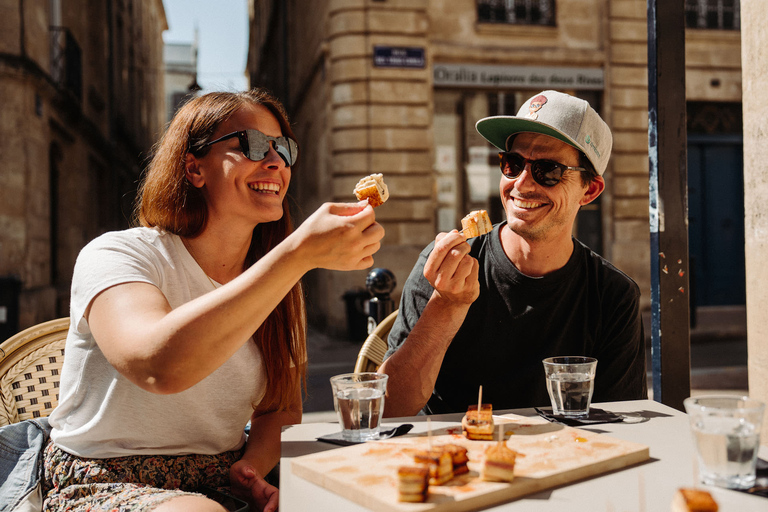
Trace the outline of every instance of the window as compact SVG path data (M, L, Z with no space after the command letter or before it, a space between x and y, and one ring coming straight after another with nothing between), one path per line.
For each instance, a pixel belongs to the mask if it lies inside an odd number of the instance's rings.
M691 28L733 30L740 30L740 0L686 0L685 5L685 13L686 27Z
M482 23L495 23L555 26L554 8L554 0L477 0L478 21Z

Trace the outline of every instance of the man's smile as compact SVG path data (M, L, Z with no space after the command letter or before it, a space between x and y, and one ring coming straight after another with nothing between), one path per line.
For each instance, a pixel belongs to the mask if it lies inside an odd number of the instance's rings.
M515 198L513 198L513 202L516 207L527 209L533 209L538 208L544 205L546 203L536 201L526 200Z

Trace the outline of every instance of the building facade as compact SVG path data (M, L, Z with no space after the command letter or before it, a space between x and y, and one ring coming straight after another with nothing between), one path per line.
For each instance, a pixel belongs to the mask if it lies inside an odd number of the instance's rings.
M162 129L165 118L163 90L162 32L168 29L162 0L1 0L0 7L0 96L3 106L0 118L0 265L0 330L0 339L30 325L62 316L67 316L71 275L77 254L88 241L105 231L127 227L131 216L137 181L153 144Z
M168 43L164 44L165 86L166 122L170 122L181 105L201 89L197 81L198 47L198 34L196 29L194 39L191 43Z
M395 298L422 248L440 231L454 229L469 210L487 208L494 223L504 219L498 198L497 154L474 130L475 121L490 115L513 114L531 94L551 87L587 99L611 127L614 135L613 155L605 176L607 188L598 201L579 213L575 235L636 280L641 288L645 307L650 304L647 25L646 0L253 0L248 67L252 84L269 87L286 102L301 146L301 155L291 192L297 200L299 218L310 213L324 201L353 201L352 189L359 178L373 172L384 173L392 198L376 212L387 233L374 265L392 270L398 279ZM713 178L725 166L733 176L741 176L741 50L738 0L686 0L686 90L690 155L693 160L690 185L692 272L700 277L694 293L697 304L744 304L743 187L739 179L716 203L712 194L725 192ZM344 329L343 293L365 283L365 273L314 272L307 277L311 320L336 332ZM724 243L713 249L702 242L716 236ZM721 263L724 253L736 262L726 270Z

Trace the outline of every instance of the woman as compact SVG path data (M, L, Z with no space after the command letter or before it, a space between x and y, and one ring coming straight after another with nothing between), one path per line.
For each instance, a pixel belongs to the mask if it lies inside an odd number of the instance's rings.
M301 389L306 370L305 315L300 278L313 268L348 270L370 268L384 233L367 202L323 205L293 232L285 196L299 151L282 105L263 90L244 93L213 93L191 100L179 110L159 144L140 191L138 217L142 227L102 235L82 250L74 270L71 303L71 324L61 382L60 403L50 418L53 430L45 458L47 494L46 510L214 511L224 508L202 495L187 493L202 485L221 487L231 485L232 492L264 511L276 510L279 492L262 478L279 461L281 427L301 421ZM243 429L250 418L251 430L246 445Z

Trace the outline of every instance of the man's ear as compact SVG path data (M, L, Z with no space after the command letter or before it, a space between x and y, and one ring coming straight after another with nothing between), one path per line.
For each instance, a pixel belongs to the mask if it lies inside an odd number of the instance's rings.
M203 176L199 171L199 162L195 156L188 152L185 159L185 177L190 184L196 188L201 188L205 183Z
M588 187L580 201L579 205L583 206L590 203L596 199L603 191L605 187L605 183L602 176L598 176L594 178Z

